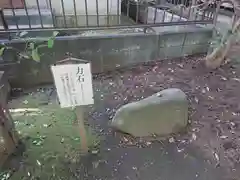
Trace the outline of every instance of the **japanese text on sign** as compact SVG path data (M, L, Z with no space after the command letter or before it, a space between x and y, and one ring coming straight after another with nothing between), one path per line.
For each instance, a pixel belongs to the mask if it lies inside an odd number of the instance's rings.
M52 66L51 68L53 75L61 107L73 107L83 105L93 104L94 102L93 97L92 80L92 76L91 72L90 63L86 63L88 64L74 64L62 65Z

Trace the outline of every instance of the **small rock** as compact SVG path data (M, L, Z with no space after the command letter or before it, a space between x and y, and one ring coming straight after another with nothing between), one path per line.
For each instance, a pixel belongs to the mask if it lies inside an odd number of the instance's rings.
M151 136L154 134L162 136L167 135L178 132L187 125L188 121L188 103L187 98L184 92L179 89L174 88L170 88L162 91L139 101L127 104L118 109L115 115L112 120L111 125L119 130L130 134L137 137Z

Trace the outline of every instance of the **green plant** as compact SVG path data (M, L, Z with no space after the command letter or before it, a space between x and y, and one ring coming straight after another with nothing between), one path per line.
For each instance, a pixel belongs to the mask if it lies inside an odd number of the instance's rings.
M18 33L16 38L19 39L24 40L25 42L25 46L24 50L21 50L7 44L1 44L0 47L0 56L4 56L3 55L6 50L11 50L15 51L20 60L25 59L32 59L37 62L40 62L42 54L39 53L40 49L44 48L46 47L50 49L53 48L54 44L55 37L60 33L56 31L53 32L52 36L47 39L27 38L25 38L28 33L29 32L24 31L19 33Z
M13 100L8 104L11 110L11 114L15 122L17 131L20 132L20 136L26 148L21 159L21 168L17 169L13 172L11 170L0 173L0 180L9 176L11 180L48 179L52 179L56 180L65 179L76 179L72 171L78 168L82 155L80 147L81 143L81 137L79 137L79 128L77 125L77 117L73 108L60 108L58 104L56 104L54 99L50 98L48 104L41 103L48 97L45 92L39 92L37 91ZM89 150L93 155L99 152L99 145L102 138L94 132L95 131L88 126L86 127ZM15 155L13 158L17 158Z

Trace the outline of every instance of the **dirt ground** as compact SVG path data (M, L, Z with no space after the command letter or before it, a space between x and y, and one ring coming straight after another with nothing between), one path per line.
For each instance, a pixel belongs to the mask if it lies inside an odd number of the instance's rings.
M185 57L181 59L176 59L153 62L120 69L106 74L101 74L95 75L93 80L95 101L93 106L86 108L86 117L89 125L101 138L99 152L81 158L80 163L76 166L66 166L72 176L67 179L96 180L191 180L195 179L202 180L228 180L239 179L240 175L240 124L239 120L240 112L240 94L238 90L240 89L240 66L237 64L228 64L218 70L210 71L205 68L202 63L203 57L197 56L195 57ZM151 142L143 139L137 139L125 134L116 131L110 128L109 123L117 109L122 105L130 102L139 100L159 91L169 87L179 88L187 94L190 103L189 110L189 125L185 132L181 134L170 136L162 141L155 141ZM56 101L56 93L46 93L50 98L47 99ZM52 86L40 88L42 92L49 92Z
M221 167L226 170L227 179L232 178L240 179L240 143L239 139L240 135L240 106L239 102L240 98L240 66L236 64L229 64L217 70L210 71L205 68L202 63L202 57L184 57L186 58L153 62L153 63L139 65L126 69L120 69L108 75L99 75L95 77L95 88L99 94L95 97L100 97L96 104L101 104L101 99L109 108L104 109L108 115L109 119L111 119L116 109L123 104L141 99L166 88L174 87L182 89L187 95L190 103L189 120L190 124L187 133L175 137L180 146L186 147L190 144L203 152L204 157L210 160L215 167ZM98 119L99 114L95 111L90 115Z

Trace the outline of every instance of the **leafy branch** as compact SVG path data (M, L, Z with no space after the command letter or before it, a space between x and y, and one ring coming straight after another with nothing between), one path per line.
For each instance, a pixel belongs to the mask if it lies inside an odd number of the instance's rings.
M21 39L25 40L25 48L24 50L20 50L10 46L4 44L0 45L0 56L3 56L5 51L8 50L12 50L16 52L21 61L21 59L32 59L37 62L40 62L42 54L39 53L40 49L44 48L46 47L50 49L53 48L54 44L54 41L59 32L55 31L53 33L51 37L50 37L46 40L41 40L43 41L33 39L31 38L23 38L29 33L25 31L18 34L17 39Z

